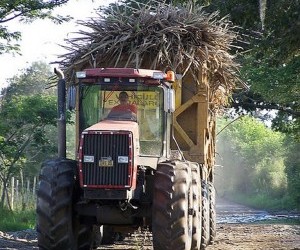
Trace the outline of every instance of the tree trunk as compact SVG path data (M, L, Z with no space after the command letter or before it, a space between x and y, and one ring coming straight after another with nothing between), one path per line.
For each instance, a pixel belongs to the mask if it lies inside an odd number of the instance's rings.
M1 178L3 182L2 183L3 186L1 194L0 208L4 208L5 197L7 184L7 180L6 182L5 180Z

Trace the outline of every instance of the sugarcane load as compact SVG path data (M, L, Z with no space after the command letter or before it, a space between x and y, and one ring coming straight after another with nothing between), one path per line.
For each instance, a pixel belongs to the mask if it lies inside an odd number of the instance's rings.
M237 37L234 28L226 18L220 19L216 13L208 14L198 7L176 6L154 2L146 4L139 3L123 5L112 4L98 11L98 16L87 21L78 22L84 27L77 38L68 39L67 52L59 58L62 71L58 85L60 102L58 113L60 118L65 115L65 105L76 112L76 160L66 159L65 154L65 139L59 142L60 153L57 159L46 161L42 166L38 191L37 212L38 244L41 249L90 249L98 244L113 244L117 238L126 236L139 228L152 231L154 249L203 249L215 240L216 226L214 179L216 114L226 105L232 91L238 83L238 66L230 52ZM65 138L65 126L61 124L59 134L61 138Z

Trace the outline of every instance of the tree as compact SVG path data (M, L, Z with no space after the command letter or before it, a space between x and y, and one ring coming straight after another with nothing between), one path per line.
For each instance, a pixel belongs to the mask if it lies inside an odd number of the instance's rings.
M275 1L259 0L226 0L228 1L220 0L199 0L195 2L201 5L206 5L205 10L210 12L218 10L221 16L229 15L232 22L242 28L242 37L244 34L248 35L252 34L250 38L254 38L249 45L243 45L249 48L254 49L255 53L259 52L260 56L273 54L277 56L269 59L275 65L285 63L295 56L299 56L299 45L300 35L298 31L300 26L300 0L279 0ZM260 45L256 49L254 45Z
M49 65L43 62L34 62L28 68L21 70L22 73L9 79L9 86L2 91L2 101L0 98L0 177L6 188L11 176L16 176L22 182L29 178L36 176L40 169L41 164L45 159L55 157L57 150L57 131L56 127L57 119L57 100L56 87L50 87L53 80L53 73L51 73ZM68 149L73 152L75 151L71 140L68 140ZM70 115L68 112L67 117L67 122L69 122ZM67 133L71 134L73 130L69 128ZM2 203L6 193L2 193ZM73 148L70 150L70 143Z
M218 164L224 165L222 169L217 169L216 184L220 191L225 189L225 192L231 196L236 194L240 194L248 196L265 196L274 199L282 199L286 191L287 185L287 178L285 172L285 166L284 162L286 152L283 148L284 134L273 131L260 122L250 117L246 116L225 128L218 136L217 152L219 157ZM219 127L223 127L229 121L222 121ZM220 187L224 181L226 184ZM224 147L223 143L227 145Z
M1 0L0 5L0 40L1 38L0 46L0 55L7 52L12 51L18 51L19 47L17 43L21 38L20 32L16 31L11 32L4 24L12 20L17 19L21 21L28 22L32 21L36 19L43 19L47 18L55 22L60 23L69 20L70 18L69 16L65 17L57 15L57 16L52 15L52 10L57 7L62 5L68 2L68 0L49 0L45 1L41 0L23 0L19 1L15 0Z
M48 141L46 137L46 129L47 125L56 126L56 101L53 96L37 95L32 95L30 96L24 96L12 97L11 99L2 101L0 111L1 115L0 126L0 178L3 184L3 191L1 197L0 205L3 206L4 202L5 194L7 194L7 185L11 177L18 174L26 162L30 161L27 154L29 150L34 150L35 154L31 155L32 158L37 157L39 153L44 151Z
M286 168L286 172L288 179L288 192L293 201L295 206L299 209L300 209L300 191L299 193L300 187L300 154L299 156L300 148L300 144L291 138L291 136L288 136L285 141L285 145L287 149L287 156L285 160Z
M37 94L54 95L57 88L51 88L50 81L53 75L51 72L49 64L39 61L38 62L34 62L27 68L20 71L23 72L19 75L16 75L9 79L8 80L8 87L2 90L2 94L4 95L6 100L12 98L13 96L24 95L32 95Z

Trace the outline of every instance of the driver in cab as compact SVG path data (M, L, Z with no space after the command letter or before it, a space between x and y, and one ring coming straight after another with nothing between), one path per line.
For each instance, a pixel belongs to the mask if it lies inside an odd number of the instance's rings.
M110 113L108 114L107 118L114 119L136 120L137 109L136 105L132 104L129 103L129 97L127 93L128 92L123 91L121 92L120 93L118 98L120 103L121 104L119 104L111 109Z

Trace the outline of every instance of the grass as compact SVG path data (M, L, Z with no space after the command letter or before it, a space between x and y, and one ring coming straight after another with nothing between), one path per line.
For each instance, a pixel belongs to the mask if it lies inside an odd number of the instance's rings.
M296 207L292 200L291 201L290 197L286 196L279 198L275 198L265 194L260 194L249 196L243 195L245 194L241 194L235 193L237 194L230 195L230 200L242 204L258 209L262 209L266 210L270 212L285 211L290 212L291 210L295 211Z
M35 228L36 220L36 214L35 209L28 210L22 211L11 211L5 208L0 208L0 231L17 231L27 229L33 229Z

